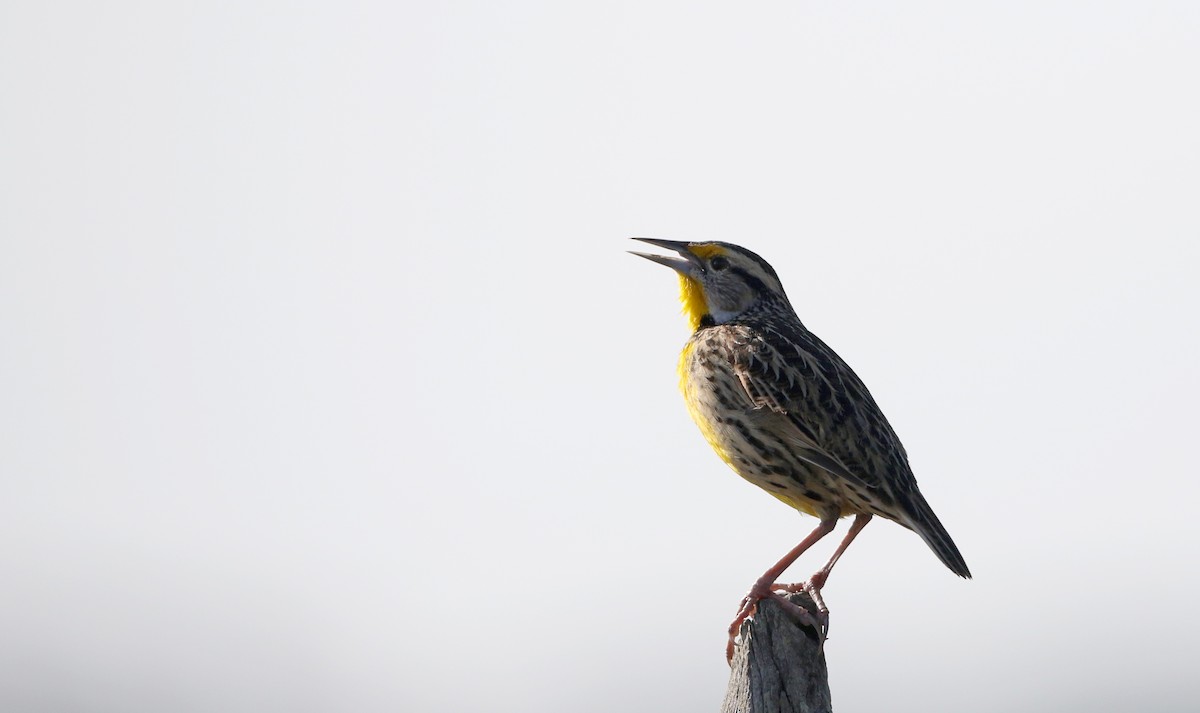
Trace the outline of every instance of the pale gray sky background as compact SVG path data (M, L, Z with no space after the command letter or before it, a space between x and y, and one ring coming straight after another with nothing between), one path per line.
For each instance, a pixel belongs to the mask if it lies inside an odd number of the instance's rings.
M723 631L748 585L814 524L737 478L705 447L676 393L675 358L686 336L670 271L625 254L629 235L737 241L777 267L802 318L860 372L905 442L923 490L964 552L977 579L957 580L912 533L884 520L872 524L843 559L825 591L834 617L827 652L838 711L1190 711L1199 698L1196 550L1200 214L1200 4L1193 2L915 2L900 3L484 2L3 3L0 16L0 709L51 711L715 711L726 683ZM833 548L832 538L793 569L803 579Z

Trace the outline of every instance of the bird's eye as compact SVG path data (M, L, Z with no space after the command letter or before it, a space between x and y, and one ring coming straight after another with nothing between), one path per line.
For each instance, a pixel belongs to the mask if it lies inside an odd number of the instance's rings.
M725 257L716 256L709 263L712 270L717 271L721 271L727 269L729 266L729 262Z

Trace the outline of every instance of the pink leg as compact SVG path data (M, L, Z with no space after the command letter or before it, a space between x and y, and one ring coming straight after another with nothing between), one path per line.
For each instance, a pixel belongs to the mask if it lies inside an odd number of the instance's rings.
M789 566L802 554L814 544L833 530L836 524L836 518L826 518L803 540L757 580L741 603L738 613L728 630L727 661L731 661L733 653L734 641L740 630L742 623L751 616L760 600L769 597L776 598L799 619L817 628L817 624L807 610L794 604L772 591L776 581ZM855 525L860 529L857 519Z
M871 514L858 514L843 540L839 545L827 563L810 578L809 583L819 590L825 583L833 567L850 544L873 517Z
M849 530L827 563L804 583L788 585L780 588L789 592L803 591L811 597L818 608L820 623L819 631L823 640L827 634L829 613L821 595L821 591L833 567L853 540L872 518L872 514L858 514Z

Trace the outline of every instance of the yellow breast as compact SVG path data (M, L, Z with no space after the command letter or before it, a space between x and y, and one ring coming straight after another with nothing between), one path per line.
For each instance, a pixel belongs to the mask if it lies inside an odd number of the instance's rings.
M737 389L741 388L732 374L714 371L711 365L702 365L696 355L697 343L689 341L681 354L678 365L679 385L690 415L706 440L721 459L743 478L765 490L782 502L805 513L817 515L817 505L804 496L805 487L796 481L780 478L775 479L783 487L770 487L768 478L761 470L747 464L744 459L739 463L737 457L739 447L744 451L750 448L733 429L718 420L719 400L716 396L716 389L724 388ZM727 404L735 398L735 394L727 394L725 399ZM708 376L716 376L716 382L708 382Z
M678 363L679 385L690 415L699 428L703 436L721 459L735 469L732 454L718 429L718 425L712 416L709 401L711 393L705 391L702 383L702 379L698 379L698 370L692 363L696 346L695 342L689 342L682 352Z

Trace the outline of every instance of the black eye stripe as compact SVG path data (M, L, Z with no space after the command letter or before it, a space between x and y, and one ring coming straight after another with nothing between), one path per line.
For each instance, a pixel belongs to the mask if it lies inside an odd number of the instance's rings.
M757 292L763 292L767 290L764 282L744 269L739 267L735 267L730 271L744 280L751 288Z
M743 247L715 240L712 244L722 248L729 253L743 257L752 261L762 270L763 274L767 276L776 282L780 281L777 273L773 267L764 259L756 253Z

